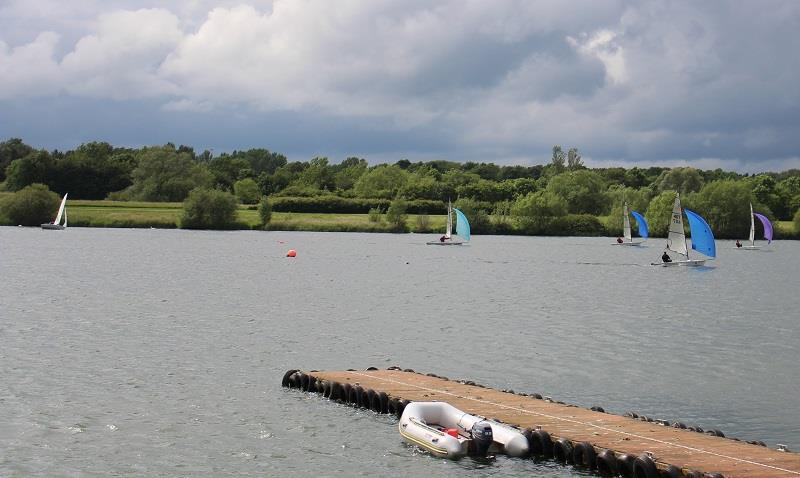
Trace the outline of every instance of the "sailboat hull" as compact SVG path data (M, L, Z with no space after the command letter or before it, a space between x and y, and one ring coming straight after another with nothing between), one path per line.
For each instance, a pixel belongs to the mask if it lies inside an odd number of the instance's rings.
M612 243L612 245L627 246L642 246L644 243L644 241L639 241L641 242L627 242L617 243L619 242Z
M707 260L703 259L691 259L689 260L685 260L669 262L653 263L651 265L660 265L664 267L681 266L687 266L692 267L703 266Z
M445 242L437 241L430 241L425 243L428 245L439 245L443 246L458 245L463 245L464 243L465 242L451 241L443 241Z
M41 228L47 230L63 230L66 228L63 226L58 224L46 223L45 224L41 224Z

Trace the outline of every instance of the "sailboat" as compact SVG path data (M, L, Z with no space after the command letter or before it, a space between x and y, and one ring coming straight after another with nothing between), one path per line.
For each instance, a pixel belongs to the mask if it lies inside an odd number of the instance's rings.
M755 245L755 225L754 218L757 217L762 223L764 231L764 237L768 242L768 244L771 243L773 236L773 226L767 217L761 214L753 212L752 203L750 203L750 214L751 224L749 238L750 246L739 247L737 244L737 249L752 250L757 250L761 247Z
M644 241L640 241L634 242L632 238L631 226L629 216L628 205L624 202L623 217L623 235L624 239L622 242L618 241L614 243L615 245L638 246L642 245ZM637 221L639 234L644 240L648 239L649 231L647 223L642 215L635 211L630 211L630 215L631 213Z
M700 215L690 210L681 208L680 196L676 193L667 239L666 249L686 257L685 259L669 262L653 263L653 265L674 266L674 265L697 266L703 265L707 259L690 259L683 224L682 213L685 212L689 222L692 244L692 249L698 251L711 258L716 257L716 244L710 226Z
M41 224L41 229L58 230L64 230L67 226L67 217L66 206L67 194L66 192L62 200L56 217L52 223L47 223ZM62 222L62 216L63 218L63 225Z
M429 245L461 245L470 240L470 226L466 217L463 212L456 208L453 208L449 200L448 203L448 207L446 231L444 235L439 240L426 242ZM455 211L457 219L455 235L456 239L453 239L454 236L452 232L453 226L452 216Z

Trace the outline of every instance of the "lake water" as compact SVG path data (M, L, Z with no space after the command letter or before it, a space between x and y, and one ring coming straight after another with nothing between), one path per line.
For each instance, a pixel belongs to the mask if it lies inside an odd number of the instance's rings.
M546 238L478 236L466 247L424 246L434 235L350 234L246 231L228 232L71 228L63 232L0 226L0 476L282 476L294 472L309 476L582 476L575 470L549 462L501 458L490 464L435 459L402 443L393 418L328 402L322 398L279 386L286 369L337 369L398 366L543 395L584 406L600 405L612 413L634 412L724 431L727 435L800 449L800 294L800 242L777 241L761 252L735 251L732 242L718 242L718 259L701 269L650 267L661 256L663 239L653 239L643 248L611 247L609 238ZM492 354L477 357L475 343ZM298 250L297 259L284 257L289 248Z

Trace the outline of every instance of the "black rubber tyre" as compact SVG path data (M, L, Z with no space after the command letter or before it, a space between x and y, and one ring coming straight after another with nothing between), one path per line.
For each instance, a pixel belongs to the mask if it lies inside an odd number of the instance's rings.
M374 398L376 394L373 389L367 389L362 395L361 407L368 409L371 409L372 403Z
M618 470L617 460L614 452L610 450L604 450L598 454L596 458L596 466L598 474L604 477L613 477L617 475L617 468Z
M291 369L286 372L283 377L282 382L282 386L285 387L290 387L289 379L294 373L299 371L295 369Z
M306 385L306 391L315 393L316 391L316 385L317 379L316 377L312 375L308 375L308 382Z
M326 380L327 381L323 381L322 388L323 386L323 390L322 394L324 398L330 398L331 390L331 384L330 382Z
M397 405L396 417L399 419L401 418L405 408L410 402L406 400L402 399L399 399Z
M298 377L299 385L299 389L303 391L307 391L308 389L308 377L305 373L299 372Z
M377 371L378 369L378 368L371 366L366 369L366 371Z
M660 478L659 472L653 460L647 454L642 454L634 460L633 467L633 478Z
M617 459L617 471L620 476L624 478L633 478L633 464L636 458L632 455L626 454L621 454Z
M329 395L329 399L332 400L339 401L343 399L343 390L342 386L339 382L333 381L331 384L331 390Z
M683 475L681 469L674 465L669 465L668 467L660 472L661 478L681 478Z
M388 406L388 414L395 416L397 416L398 399L393 397L389 399Z
M373 411L377 413L381 413L381 408L380 397L379 393L375 392L374 391L370 398L370 401L369 408Z
M689 470L684 474L684 478L704 478L704 473L694 470Z
M300 372L296 372L290 376L289 379L289 383L291 388L299 389L301 385L301 381L300 378L302 374Z
M591 470L595 468L596 464L596 457L597 455L592 444L588 442L581 442L574 446L572 458L573 463L578 467L585 468Z
M339 400L345 403L349 403L349 398L352 387L349 383L344 383L346 384L342 384L342 392L341 396Z
M564 438L560 438L554 442L553 447L553 456L555 460L564 463L571 463L573 458L573 451L574 451L572 443L568 440Z
M356 407L360 406L361 399L361 395L363 392L363 388L357 385L352 387L349 394L348 398L348 402L352 405Z
M533 456L553 457L553 442L548 432L541 430L533 430L529 443L529 448Z
M388 395L384 392L380 392L378 395L379 403L379 413L381 413L385 414L389 412L388 409L388 405L389 399Z

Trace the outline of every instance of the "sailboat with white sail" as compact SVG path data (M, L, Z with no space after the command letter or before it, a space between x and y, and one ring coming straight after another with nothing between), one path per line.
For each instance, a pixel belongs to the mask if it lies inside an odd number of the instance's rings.
M67 228L67 215L66 206L67 194L66 192L60 204L57 215L52 223L47 223L41 224L41 229L54 230L62 230ZM63 218L63 224L61 223Z
M629 212L627 202L625 202L623 209L623 238L618 239L613 245L637 246L641 246L648 237L649 235L649 231L647 223L643 216L636 211L630 211L636 220L638 227L639 236L643 238L643 241L633 241Z
M762 247L755 244L755 223L754 219L757 218L762 222L764 233L764 237L767 241L767 245L771 243L773 236L773 226L767 217L761 214L753 212L752 203L750 203L750 215L751 223L749 235L749 239L750 245L741 246L741 244L737 242L737 249L752 250L758 250Z
M684 211L688 219L691 236L691 248L711 258L716 257L716 244L710 226L700 215L687 209L682 209L678 193L676 197L674 203L669 226L666 249L685 257L685 259L664 261L669 257L666 250L661 263L653 263L653 265L672 266L676 265L693 266L703 266L707 259L691 259L689 255L682 217Z
M429 245L462 245L470 240L470 225L464 213L458 209L453 207L448 200L448 209L446 227L446 232L439 240L426 242ZM456 223L455 234L453 234L453 212L456 216Z

